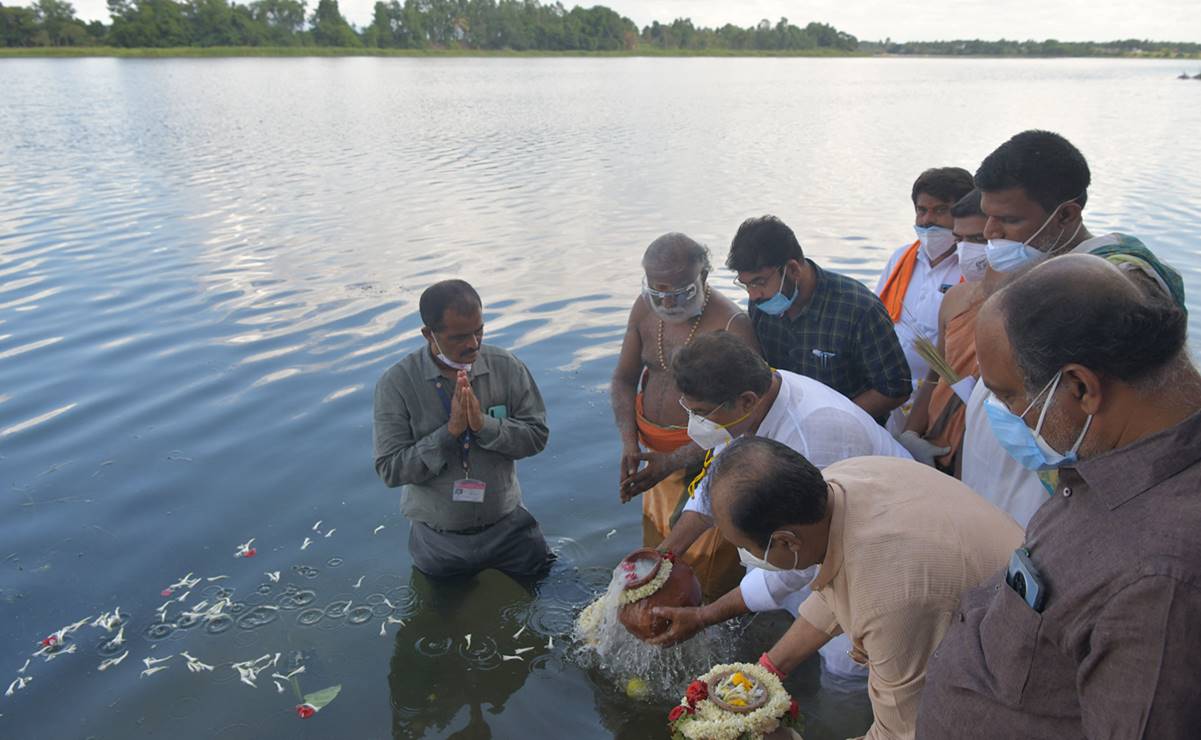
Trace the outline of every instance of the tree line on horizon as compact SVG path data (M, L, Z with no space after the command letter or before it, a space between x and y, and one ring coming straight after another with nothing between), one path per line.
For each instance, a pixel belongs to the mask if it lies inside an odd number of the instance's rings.
M1101 44L1090 42L1029 41L865 42L830 25L812 22L800 28L784 17L774 24L766 19L748 28L730 24L716 28L696 27L688 17L638 28L633 21L604 6L565 8L561 2L551 4L527 0L378 0L370 24L358 29L344 18L336 0L319 0L310 13L305 0L251 0L246 4L231 0L107 0L111 23L81 21L68 0L35 0L31 6L6 6L0 1L0 47L108 46L122 48L206 47L302 47L548 51L634 51L647 48L672 51L837 52L939 55L1049 56L1194 55L1201 53L1201 44L1151 42L1132 39Z
M854 52L859 40L826 24L812 23L800 28L782 18L776 25L765 20L747 29L730 24L716 29L698 28L687 18L667 24L656 22L640 30L633 21L604 6L565 8L562 3L544 4L535 0L383 0L374 3L372 22L358 30L343 17L336 0L319 0L310 14L305 0L252 0L245 4L228 0L107 0L111 23L80 21L68 0L36 0L30 7L0 5L0 47L110 46L127 48L204 47L293 47L316 46L344 48L587 51L628 51L647 46L669 49L717 49L799 51L823 49Z

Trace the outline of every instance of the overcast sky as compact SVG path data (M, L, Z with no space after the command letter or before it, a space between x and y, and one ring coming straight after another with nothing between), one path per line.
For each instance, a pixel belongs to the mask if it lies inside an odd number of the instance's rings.
M1010 39L1109 40L1120 38L1148 38L1156 40L1201 42L1201 0L957 0L945 3L919 2L902 3L895 0L723 0L610 0L602 3L633 19L641 27L655 20L668 22L677 17L691 17L696 25L719 26L729 21L745 27L765 17L775 23L782 15L799 26L812 21L825 22L865 40L942 40L959 38ZM374 0L339 0L343 13L353 22L360 25L369 23ZM108 20L105 0L74 0L78 14L85 19ZM308 8L314 7L317 0L309 0Z

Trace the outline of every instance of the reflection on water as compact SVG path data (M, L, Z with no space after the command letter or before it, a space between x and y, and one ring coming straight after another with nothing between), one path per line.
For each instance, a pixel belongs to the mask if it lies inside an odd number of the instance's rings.
M742 218L773 211L793 225L808 253L825 266L871 281L895 246L911 239L910 183L928 165L973 165L1014 131L1035 126L1062 131L1086 152L1094 171L1087 218L1094 234L1117 228L1136 235L1179 269L1196 296L1201 166L1200 111L1174 63L1086 60L530 59L526 60L306 59L147 60L85 59L0 61L0 543L0 683L34 677L0 707L0 736L374 737L411 736L646 738L660 735L667 706L628 699L623 685L568 659L564 638L580 608L604 588L614 563L641 543L639 506L616 503L618 447L606 391L647 243L663 232L679 229L712 246L716 265ZM514 349L534 374L546 400L552 432L547 451L518 465L527 504L563 557L548 578L529 591L493 573L444 594L410 575L406 522L371 467L371 389L384 370L419 343L416 297L433 281L454 275L473 281L485 299L488 341ZM863 697L841 694L810 664L788 682L809 718L808 740L862 732L868 717ZM293 692L242 683L230 665L266 654L301 673L304 691L342 684L340 697L308 721L295 717ZM119 606L127 617L126 660L98 675L109 633L87 625L70 636L78 650L17 670L50 631ZM785 625L770 614L734 627L738 657L753 660ZM162 587L187 572L228 575L159 617ZM221 593L231 605L209 620L183 616L186 606ZM176 654L168 669L140 678L144 659ZM186 650L216 670L191 673L177 654ZM256 557L232 560L230 552L254 536ZM712 285L741 301L722 269Z

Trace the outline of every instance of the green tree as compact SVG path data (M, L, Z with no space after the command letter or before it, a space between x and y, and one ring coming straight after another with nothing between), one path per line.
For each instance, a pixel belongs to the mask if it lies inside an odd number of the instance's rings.
M0 4L0 46L7 47L25 47L37 45L37 36L41 28L34 10L30 8L20 7L6 7Z
M190 44L188 22L183 12L182 6L172 0L107 0L112 23L109 38L112 45L124 47L162 47L185 46Z
M340 12L337 0L320 0L311 18L313 40L319 46L342 47L362 47L362 42Z

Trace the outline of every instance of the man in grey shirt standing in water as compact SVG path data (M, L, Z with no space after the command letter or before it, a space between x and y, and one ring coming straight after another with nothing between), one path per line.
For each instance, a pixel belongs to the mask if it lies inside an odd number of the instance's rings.
M431 577L469 576L492 567L518 579L535 576L546 570L552 558L536 520L524 507L513 461L542 452L549 435L543 399L527 367L506 350L483 344L482 304L478 293L464 280L447 280L431 286L422 294L419 305L426 344L390 368L376 385L374 401L375 470L389 487L402 486L401 510L412 523L409 546L414 566Z

